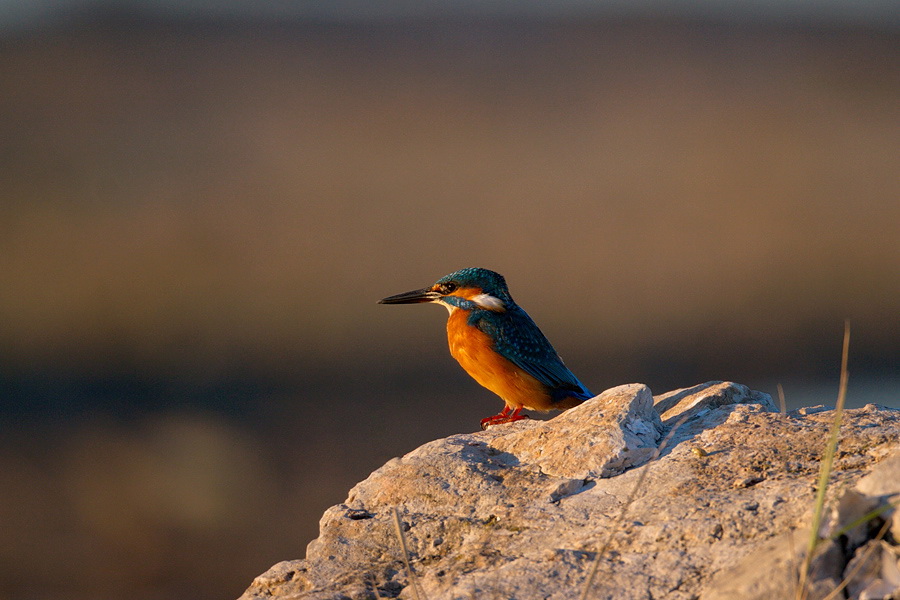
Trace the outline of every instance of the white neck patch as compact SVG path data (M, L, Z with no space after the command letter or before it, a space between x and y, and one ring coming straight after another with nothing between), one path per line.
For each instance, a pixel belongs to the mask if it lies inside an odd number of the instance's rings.
M496 312L505 312L505 306L502 300L489 294L482 293L472 297L471 301L481 308L484 309Z
M446 308L447 308L449 313L452 314L458 307L455 306L449 303L445 302L440 299L437 299L432 302L438 303Z

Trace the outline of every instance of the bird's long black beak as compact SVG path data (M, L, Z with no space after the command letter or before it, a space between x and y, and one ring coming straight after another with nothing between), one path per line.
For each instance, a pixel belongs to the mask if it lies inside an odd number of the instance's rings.
M422 289L403 293L385 298L377 302L380 304L406 304L431 302L440 297L439 293L434 291L430 288L424 288Z

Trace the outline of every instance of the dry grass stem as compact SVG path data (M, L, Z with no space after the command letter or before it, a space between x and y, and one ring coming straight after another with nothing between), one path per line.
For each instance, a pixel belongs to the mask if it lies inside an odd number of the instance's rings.
M410 584L413 590L413 594L416 600L425 600L425 596L421 592L416 575L411 566L408 548L400 517L398 510L395 507L392 512L396 533L401 546L404 562L409 576Z
M878 517L883 513L889 510L900 506L900 502L893 503L886 503L873 510L841 528L830 535L828 539L836 540L841 536L853 529Z
M826 596L823 600L834 600L866 563L869 557L877 546L876 544L872 544L865 552L862 558L854 567L843 579L839 585ZM873 541L880 541L887 532L892 520L886 520L875 537Z
M845 401L848 378L848 363L850 332L850 324L848 319L845 323L839 390L834 419L832 425L830 435L821 464L818 486L806 555L801 567L797 596L798 600L804 600L806 593L807 581L814 552L819 542L819 531L823 516L827 489L833 469L833 462L838 442Z

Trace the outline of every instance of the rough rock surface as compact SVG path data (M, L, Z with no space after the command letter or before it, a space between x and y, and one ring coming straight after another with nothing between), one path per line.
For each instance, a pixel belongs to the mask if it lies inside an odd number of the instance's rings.
M346 502L328 509L322 518L320 537L309 544L306 559L281 562L255 579L242 598L327 599L416 598L393 519L396 509L422 599L577 599L596 560L598 570L589 597L627 599L791 598L808 537L797 530L809 524L821 457L834 415L832 410L809 409L778 414L769 396L734 383L713 382L653 397L646 386L633 384L611 389L550 421L521 421L434 441L384 465L352 489ZM810 598L823 597L846 576L857 598L891 588L897 565L896 532L900 512L882 509L900 493L900 411L870 405L845 412L829 494L836 507L822 534L833 534L872 508L882 506L880 516L819 546L810 571ZM885 530L885 541L873 541L877 529ZM657 459L653 454L664 439L666 443Z

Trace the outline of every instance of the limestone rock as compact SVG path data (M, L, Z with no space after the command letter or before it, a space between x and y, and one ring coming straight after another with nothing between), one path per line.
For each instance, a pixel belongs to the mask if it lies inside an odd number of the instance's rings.
M766 600L795 598L798 586L800 566L805 559L809 533L809 528L788 531L763 544L758 544L757 548L742 558L734 568L725 569L716 574L706 586L701 596L701 600ZM832 541L827 541L816 551L810 571L806 599L817 600L827 597L840 583L845 562L839 545Z
M645 385L631 384L611 389L549 421L530 423L531 427L495 438L489 443L492 447L514 455L518 461L537 466L544 474L577 479L589 479L613 476L629 468L645 463L655 451L663 429L659 414L654 409L653 395Z
M394 523L393 510L398 510L412 568L424 598L568 599L579 596L596 560L599 573L588 597L598 599L778 597L791 586L806 538L795 533L796 542L786 541L788 532L808 524L821 455L833 415L831 411L779 414L768 396L733 383L713 382L653 397L644 385L616 387L547 422L521 421L433 441L382 466L351 490L345 503L329 508L322 517L320 537L309 544L306 559L281 562L255 580L241 599L362 599L386 597L416 598ZM846 412L831 490L848 490L867 473L879 481L885 477L872 468L897 449L900 412L873 405ZM813 597L821 597L839 582L849 557L838 543L820 546L811 575ZM779 590L774 596L740 594L755 589ZM845 506L866 506L870 495L856 489L863 503L845 502ZM858 543L867 543L870 528L857 535ZM666 446L654 461L655 450L668 435ZM738 586L736 572L746 573Z
M718 407L736 404L756 404L771 412L777 412L777 408L769 395L758 391L754 391L743 385L729 382L710 382L691 387L675 390L655 397L655 406L661 417L668 424L674 423L676 418L686 414L693 418L703 415Z
M887 458L881 463L876 471L860 479L855 488L861 493L867 496L888 496L900 494L900 452Z

